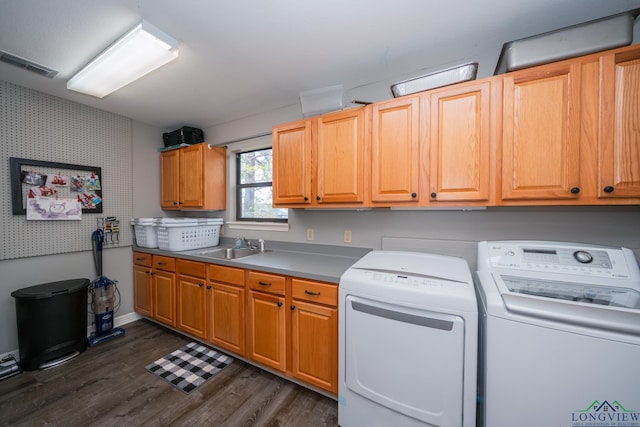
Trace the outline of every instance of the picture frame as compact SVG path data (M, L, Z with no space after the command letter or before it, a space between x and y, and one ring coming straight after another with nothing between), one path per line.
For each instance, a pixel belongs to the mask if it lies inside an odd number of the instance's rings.
M82 207L82 214L98 213L102 213L104 202L102 198L102 192L104 181L100 167L27 159L10 157L10 174L11 188L12 210L13 215L26 215L26 207L23 195L28 194L28 188L25 186L41 183L43 176L57 174L64 170L64 176L71 176L80 177L84 176L91 177L97 177L100 184L89 186L91 198L84 193L81 195L86 199L100 200L99 202L91 204L92 207ZM80 193L69 193L79 197ZM30 171L37 171L38 171L31 174Z

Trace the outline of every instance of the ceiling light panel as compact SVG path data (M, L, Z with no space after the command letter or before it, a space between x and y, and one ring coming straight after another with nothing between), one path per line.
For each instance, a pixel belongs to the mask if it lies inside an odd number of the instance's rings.
M123 87L171 61L175 60L178 56L178 42L168 35L144 20L119 39L90 62L68 81L67 88L82 93L101 98Z

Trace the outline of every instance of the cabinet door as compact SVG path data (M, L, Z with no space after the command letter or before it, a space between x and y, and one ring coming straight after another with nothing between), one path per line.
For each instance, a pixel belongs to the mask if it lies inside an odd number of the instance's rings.
M163 151L160 156L160 193L161 191L160 203L162 209L179 209L179 187L180 183L179 168L179 156L180 150L175 150Z
M417 96L404 98L373 104L372 111L371 146L371 201L376 202L407 202L418 201L419 183L419 100Z
M640 197L640 49L633 49L614 54L604 55L601 59L601 72L602 98L601 115L602 121L601 138L599 146L599 167L600 171L598 187L598 197L603 198L634 197Z
M272 132L273 168L273 205L303 205L311 203L311 150L312 126L310 120L303 120L293 123L274 127Z
M144 316L153 317L154 314L153 309L153 294L151 268L143 266L133 265L133 272L134 298L134 308L136 312Z
M234 352L244 357L245 351L245 290L239 287L212 282L208 287L210 321L209 330L209 340L214 344Z
M333 393L337 393L338 379L338 345L337 309L326 307L295 300L292 306L292 355L293 361L292 372L294 377Z
M250 321L249 344L249 356L252 360L278 370L285 371L286 367L285 310L284 306L285 298L280 296L267 294L259 292L249 291L249 317Z
M364 202L364 181L365 177L364 146L364 107L321 116L316 119L317 131L317 137L313 146L315 148L314 159L316 167L316 203L327 203Z
M427 173L430 185L429 198L433 201L484 201L489 200L491 135L490 129L492 117L491 84L488 80L483 82L439 91L423 98L423 102L430 102L421 114L428 114L429 124L430 167Z
M205 279L188 276L178 275L177 285L178 305L177 327L187 333L203 339L207 339L206 320L206 289L204 285Z
M154 318L157 320L174 327L176 326L176 311L175 302L176 298L175 291L175 274L170 272L161 271L155 270L153 274L154 292Z
M505 76L504 80L503 109L503 137L502 200L535 199L563 199L578 198L580 190L579 176L580 112L580 65L565 63L537 67Z
M193 207L198 208L202 207L204 203L204 188L203 151L207 144L195 144L189 147L180 148L180 183L179 181L180 204L181 208Z

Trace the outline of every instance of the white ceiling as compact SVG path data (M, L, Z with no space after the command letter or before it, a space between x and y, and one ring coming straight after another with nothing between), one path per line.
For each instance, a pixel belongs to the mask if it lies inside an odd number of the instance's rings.
M479 78L493 74L503 43L640 7L639 0L277 0L0 0L0 49L58 71L57 76L51 79L0 62L0 79L46 93L112 112L169 130L186 124L205 128L300 103L299 92L340 84L349 92L357 93L357 88L378 86L386 88L383 97L392 98L388 84L428 72L480 59ZM181 42L178 60L102 99L94 98L67 90L66 81L88 61L143 18Z

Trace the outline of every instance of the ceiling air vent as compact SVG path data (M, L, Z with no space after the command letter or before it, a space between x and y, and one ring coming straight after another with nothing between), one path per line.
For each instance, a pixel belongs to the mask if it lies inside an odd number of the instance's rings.
M54 70L41 65L35 63L31 61L17 56L4 51L0 50L0 62L2 62L16 66L38 74L49 78L53 78L58 72Z

